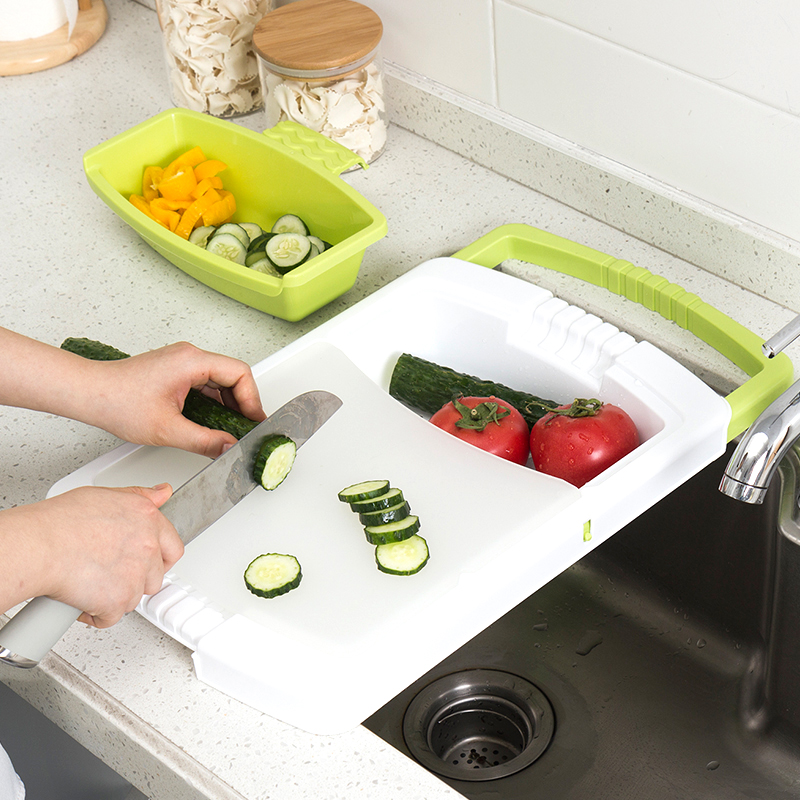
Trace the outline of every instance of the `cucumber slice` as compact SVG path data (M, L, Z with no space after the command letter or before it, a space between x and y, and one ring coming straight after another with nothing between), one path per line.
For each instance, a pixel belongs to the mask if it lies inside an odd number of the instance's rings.
M355 501L350 504L351 510L359 514L387 508L400 502L404 499L402 490L398 488L391 488L386 492L373 498L369 498L361 501Z
M248 245L260 236L263 235L263 230L259 224L248 222L239 222L239 226L244 229L248 236Z
M278 219L271 228L271 233L294 233L308 236L309 229L305 222L298 216L291 214L285 214Z
M323 252L331 246L320 238L313 235L309 235L308 237L312 244L318 249L319 253Z
M244 573L244 579L248 590L259 597L268 598L273 598L286 593L299 586L302 578L301 566L296 557L286 554L271 553L258 556L249 564Z
M266 256L262 256L261 258L248 265L251 270L274 277L281 278L282 274L278 271Z
M338 493L338 499L343 502L351 503L372 498L385 493L390 488L390 484L388 480L371 480L357 483L347 487Z
M375 557L378 569L385 573L395 575L411 575L420 571L429 560L429 552L426 540L415 534L402 541L378 545L375 552Z
M234 223L224 223L217 228L215 235L222 234L227 234L235 236L242 244L246 248L249 246L250 238L247 232L240 224Z
M291 470L296 456L296 445L289 437L279 434L275 434L264 439L255 460L254 473L255 480L268 490L273 490L283 482Z
M205 248L208 240L215 231L216 230L214 226L200 226L193 231L190 235L188 241L193 244Z
M219 233L219 228L208 241L206 246L206 250L211 253L218 255L233 262L244 266L247 252L246 247L237 236L230 233Z
M363 526L378 526L396 521L402 520L408 516L410 512L410 507L406 501L402 501L394 505L384 509L380 509L359 514L359 520Z
M275 234L271 233L262 233L262 234L253 239L248 246L248 253L256 251L264 251L266 244Z
M263 248L259 250L248 250L245 260L245 266L250 267L258 261L266 259L266 254Z
M378 545L386 544L403 541L411 537L417 533L420 528L419 518L415 515L408 515L402 519L378 525L374 525L366 526L364 530L367 539L371 544Z
M278 233L267 242L265 250L266 255L282 275L299 266L308 259L311 249L311 244L306 235L294 233Z

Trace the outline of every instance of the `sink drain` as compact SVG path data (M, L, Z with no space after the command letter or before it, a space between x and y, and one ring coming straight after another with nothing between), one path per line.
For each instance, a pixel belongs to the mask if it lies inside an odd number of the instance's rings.
M552 707L544 694L535 686L523 678L501 671L475 669L452 674L439 679L426 687L413 699L406 712L403 724L405 741L413 756L429 770L444 777L468 781L488 781L508 776L533 763L546 749L553 735L555 723Z

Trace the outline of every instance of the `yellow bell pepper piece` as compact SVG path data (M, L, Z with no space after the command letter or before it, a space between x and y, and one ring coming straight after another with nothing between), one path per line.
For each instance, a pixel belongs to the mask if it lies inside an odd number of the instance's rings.
M165 178L169 178L177 172L179 168L189 166L193 168L206 160L204 153L200 147L194 147L175 158L164 170Z
M149 166L144 170L142 182L142 195L130 195L130 201L136 208L166 228L187 240L193 229L200 224L217 226L230 220L236 211L236 202L232 193L223 189L223 181L217 174L228 168L225 163L216 159L206 159L201 147L194 147L183 153L163 168L156 165Z
M219 201L219 194L214 190L206 192L193 202L184 212L179 223L174 232L183 238L188 239L191 233L200 222L203 214L215 203Z
M174 232L180 222L181 214L176 210L169 208L170 202L162 198L158 198L150 202L149 208L151 213L155 219L165 227Z
M142 192L143 197L148 203L159 196L157 188L162 179L163 173L163 169L158 166L150 166L145 169L143 177Z
M172 200L182 200L191 198L191 193L196 187L197 183L193 169L189 165L184 165L168 177L162 179L158 186L158 191L162 197ZM168 170L164 170L165 177Z
M132 204L139 210L145 214L150 218L158 222L155 216L151 213L148 201L143 196L135 195L131 195L129 199Z
M210 177L215 176L220 172L227 169L227 164L218 160L210 159L198 164L193 168L198 182Z
M222 190L218 192L223 198L214 203L202 216L203 224L216 226L228 221L232 217L236 210L236 205L234 196L229 192Z
M222 179L216 176L213 176L199 180L195 188L191 193L191 196L196 199L200 197L210 189L223 189L223 184Z

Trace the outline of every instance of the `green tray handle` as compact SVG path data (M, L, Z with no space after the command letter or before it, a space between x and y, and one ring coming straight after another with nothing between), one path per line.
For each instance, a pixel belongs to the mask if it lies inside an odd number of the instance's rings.
M674 322L714 348L751 377L725 398L733 411L727 435L729 442L747 428L764 408L793 383L793 364L786 354L781 353L770 359L762 354L762 339L695 295L645 269L525 224L509 224L494 229L470 245L455 253L453 257L491 268L508 259L523 261L576 277L634 301Z
M281 145L293 153L298 154L315 163L337 176L344 171L359 165L366 170L368 166L364 159L345 147L317 132L291 121L283 121L271 128L263 131L263 135Z

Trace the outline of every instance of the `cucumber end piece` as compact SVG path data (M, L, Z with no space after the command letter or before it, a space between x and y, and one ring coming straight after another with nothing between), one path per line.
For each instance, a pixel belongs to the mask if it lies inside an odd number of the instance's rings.
M266 438L262 444L256 457L254 468L254 477L264 489L271 491L278 487L287 477L293 466L297 450L296 445L288 436L276 434Z

